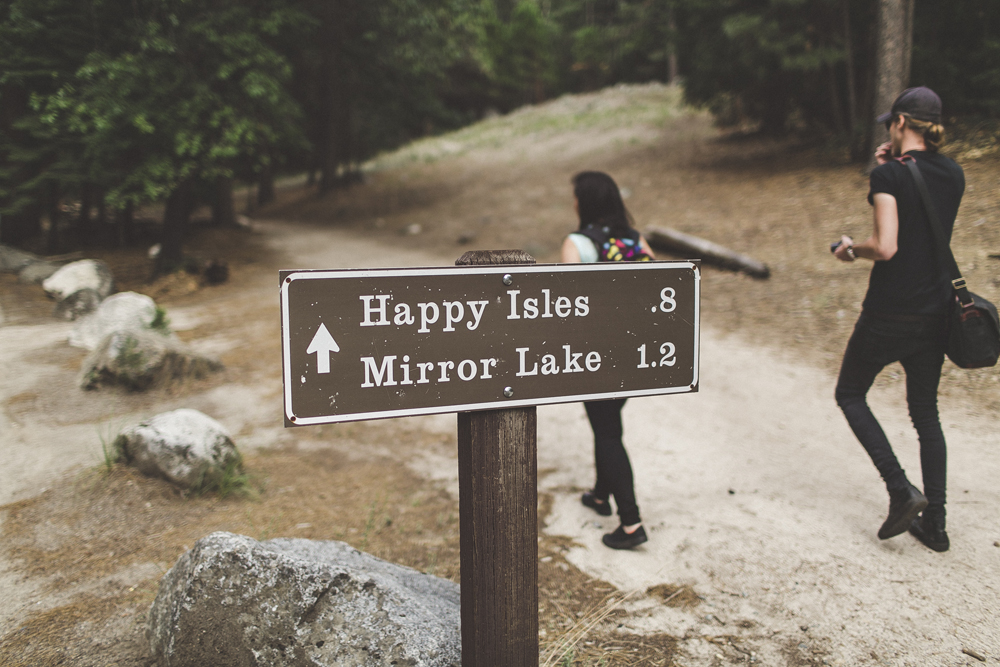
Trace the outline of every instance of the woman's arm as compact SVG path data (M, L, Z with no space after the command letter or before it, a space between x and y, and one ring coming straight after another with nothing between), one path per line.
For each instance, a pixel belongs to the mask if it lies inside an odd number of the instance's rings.
M874 206L874 225L873 234L862 243L854 245L850 237L842 236L841 244L835 252L835 256L842 261L853 261L847 251L851 247L855 256L877 261L883 261L891 259L896 253L898 249L898 211L895 197L887 193L875 193L873 198Z
M574 242L568 237L564 241L561 250L561 263L579 263L582 261L578 250Z
M640 246L651 258L655 260L656 258L654 253L646 240L644 236L640 235Z

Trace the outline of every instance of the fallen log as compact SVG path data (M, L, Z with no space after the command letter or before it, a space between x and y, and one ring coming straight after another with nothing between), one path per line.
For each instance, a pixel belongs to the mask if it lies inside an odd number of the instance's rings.
M705 263L727 269L741 271L755 278L767 279L770 274L769 268L764 263L702 238L665 227L649 227L643 232L652 249L693 259L700 259Z

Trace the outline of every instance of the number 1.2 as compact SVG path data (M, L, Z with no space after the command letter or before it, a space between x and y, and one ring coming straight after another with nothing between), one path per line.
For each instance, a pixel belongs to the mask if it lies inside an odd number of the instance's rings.
M677 360L675 356L676 350L674 343L665 342L658 348L662 356L659 362L659 366L674 366ZM636 368L640 369L654 367L658 365L656 361L646 363L646 344L642 344L637 350L640 355L640 361Z

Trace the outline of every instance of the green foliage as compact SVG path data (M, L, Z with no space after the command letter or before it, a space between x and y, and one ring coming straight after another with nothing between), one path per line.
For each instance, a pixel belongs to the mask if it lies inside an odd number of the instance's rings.
M299 111L282 86L292 75L288 61L268 45L268 38L302 21L292 10L270 8L266 2L247 3L230 0L211 3L147 0L136 4L138 11L120 26L130 34L129 40L93 49L73 78L52 94L33 96L33 106L45 124L79 136L86 146L85 161L108 169L115 179L108 185L106 200L114 207L162 200L184 180L232 176L238 166L256 168L268 163L279 147L302 141L295 122Z
M121 429L120 425L115 426L108 424L98 429L98 436L101 443L102 458L100 467L106 475L111 472L116 464L123 458L123 447L124 443L120 433Z
M4 4L0 22L0 151L5 159L0 174L0 208L9 212L25 209L51 192L58 198L79 196L83 184L92 184L112 209L164 200L184 182L256 172L289 150L306 145L298 120L301 112L285 87L292 75L290 62L273 45L285 32L306 30L308 18L283 0L86 0L15 0Z
M755 123L768 132L806 126L846 135L864 133L870 122L877 3L864 0L326 0L6 0L0 4L0 212L26 235L39 230L38 219L46 209L57 218L61 204L97 198L113 212L153 202L168 202L163 261L179 258L184 223L199 193L218 178L252 181L271 178L282 168L322 172L322 190L349 182L363 161L419 137L460 126L493 107L505 111L572 91L591 90L617 83L668 79L671 62L678 60L688 102L711 108L721 123ZM948 111L1000 115L1000 2L916 0L912 81L940 91Z
M685 76L687 97L692 103L708 105L722 122L759 121L766 132L783 132L794 115L806 123L845 130L860 111L844 107L850 96L845 89L848 78L844 69L848 60L848 49L855 49L855 42L848 41L851 30L864 41L871 13L870 4L851 0L679 0L682 29L679 44ZM867 80L861 71L852 72L856 81ZM845 23L845 11L850 11L850 25Z
M927 85L941 95L946 113L971 113L1000 117L1000 3L977 0L956 0L946 3L918 0L916 4L911 85Z
M170 322L165 309L157 304L155 311L154 318L150 325L151 329L165 335L171 334L169 326Z
M226 464L217 476L212 477L201 491L213 491L222 499L232 496L250 499L256 499L259 495L259 490L255 484L254 476L244 471L241 460L234 460Z
M496 14L489 15L482 28L482 51L485 67L493 81L496 103L503 109L508 110L527 103L545 100L547 90L556 81L555 60L555 42L559 27L543 17L538 5L530 0L521 0L513 9L509 22L502 21Z

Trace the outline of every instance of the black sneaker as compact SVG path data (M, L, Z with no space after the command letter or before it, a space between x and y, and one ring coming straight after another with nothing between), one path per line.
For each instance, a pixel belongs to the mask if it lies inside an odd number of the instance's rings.
M593 491L588 491L582 494L581 501L583 505L592 509L600 515L603 516L609 516L613 513L608 500L599 501Z
M949 539L945 530L945 517L940 515L929 515L925 511L922 516L913 520L909 527L909 532L927 547L937 552L946 552L950 546Z
M602 538L602 542L607 546L614 549L630 549L648 541L644 528L640 525L633 533L625 533L623 526L620 525L613 533L605 534Z
M906 532L911 523L923 509L927 507L928 502L924 495L911 484L907 483L907 487L897 491L890 491L890 504L888 516L878 532L879 539L884 540Z

